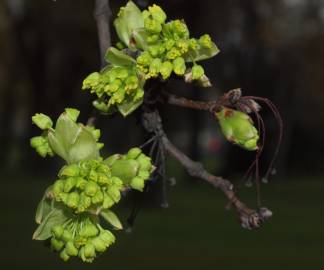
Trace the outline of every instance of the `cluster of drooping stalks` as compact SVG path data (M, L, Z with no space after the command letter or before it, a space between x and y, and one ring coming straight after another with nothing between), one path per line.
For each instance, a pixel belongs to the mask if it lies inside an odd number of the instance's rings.
M105 251L111 244L115 242L115 236L108 230L103 229L93 217L86 215L75 218L69 219L63 224L53 226L51 230L51 239L50 237L51 248L55 251L60 252L60 256L62 260L67 261L70 257L77 256L84 262L91 262L95 259L96 255Z
M121 191L130 188L142 191L154 168L149 157L142 153L140 148L132 148L125 155L115 154L103 160L98 150L104 145L98 142L100 135L100 130L76 122L79 114L77 109L68 108L59 116L54 129L52 120L44 114L37 114L31 119L42 131L42 135L31 139L31 145L42 157L55 154L63 158L66 163L58 173L58 178L46 191L43 198L39 204L36 213L36 221L39 225L32 237L37 240L50 240L53 251L60 251L60 257L66 261L72 256L77 256L85 262L92 262L96 255L103 252L114 242L115 238L111 232L101 227L99 216L105 220L117 229L122 229L121 223L116 215L111 211L111 207L120 201ZM46 143L39 144L40 138Z
M89 75L83 82L83 89L89 89L91 93L96 94L97 98L93 103L96 108L105 113L112 113L118 111L125 116L131 113L140 106L143 101L144 91L143 90L146 80L160 76L164 80L168 79L174 71L175 75L184 76L186 82L196 81L205 88L211 86L209 79L205 74L202 66L195 62L210 58L220 52L207 33L198 39L190 38L188 27L183 20L175 20L166 22L167 17L164 11L157 5L150 6L148 9L141 12L135 4L130 1L124 8L123 6L114 22L115 29L120 40L116 45L120 50L113 47L108 49L105 58L108 63L106 67L99 72L95 72ZM125 47L134 52L134 58L122 51Z

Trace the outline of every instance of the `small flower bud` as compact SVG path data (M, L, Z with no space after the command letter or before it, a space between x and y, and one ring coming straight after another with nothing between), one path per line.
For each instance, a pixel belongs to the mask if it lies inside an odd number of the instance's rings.
M139 177L135 177L131 180L130 185L133 189L140 191L143 191L144 185L145 187L144 181L145 180Z
M185 62L183 58L181 57L177 57L173 62L173 68L174 72L178 75L184 75L186 68Z
M96 257L96 254L94 245L90 243L87 243L84 247L84 256L87 258L92 258Z
M162 27L160 22L154 19L146 18L144 21L144 26L147 31L154 34L158 34L162 31Z
M148 7L148 10L150 14L153 18L155 20L162 24L164 23L167 17L165 13L159 5L153 4L153 6Z
M106 193L104 193L104 198L102 206L104 209L108 209L109 208L113 205L114 205L114 202L112 198Z
M62 235L61 238L64 242L68 242L73 240L73 236L71 232L67 230L64 230Z
M101 233L99 234L99 238L102 239L107 247L113 243L115 242L115 237L110 231L106 230L101 230Z
M70 256L77 256L78 254L78 250L75 246L72 241L70 241L66 243L65 249L66 253Z
M54 238L60 239L63 234L64 230L63 226L59 225L54 225L56 226L53 226L51 230L53 235L56 237Z
M202 66L200 65L194 65L192 68L192 78L193 80L197 80L201 78L204 74L204 70Z
M71 191L75 186L77 181L77 178L73 177L70 177L66 179L64 185L64 192L67 193Z
M52 237L50 241L51 243L51 247L54 249L52 250L59 251L64 247L64 242L61 241L53 237Z
M207 49L212 48L213 44L211 38L208 34L206 34L204 35L199 38L199 43L202 47L207 48Z
M67 198L66 205L71 208L74 209L78 207L79 199L79 194L77 192L73 192L69 194Z
M161 74L163 79L165 80L170 77L171 73L172 73L173 67L172 63L169 61L164 61L160 69L160 74Z
M96 251L100 252L104 252L106 250L106 246L104 241L98 236L98 237L92 239L91 243L94 245Z
M95 195L98 190L99 187L98 186L95 182L91 181L87 181L89 182L85 185L85 189L84 191L86 195L91 197Z
M67 253L65 249L63 249L60 253L60 258L64 261L68 261L70 257Z
M142 152L143 151L139 148L135 147L136 148L131 148L128 152L126 156L127 159L136 159Z
M80 171L80 169L78 165L76 164L73 164L65 166L60 170L59 175L61 177L65 176L70 177L78 176Z

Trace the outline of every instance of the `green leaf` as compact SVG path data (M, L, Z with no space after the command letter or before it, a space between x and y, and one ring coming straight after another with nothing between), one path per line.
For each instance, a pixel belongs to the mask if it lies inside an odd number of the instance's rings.
M54 153L61 157L62 158L67 162L69 162L68 160L68 156L66 151L65 146L61 137L57 136L56 132L50 130L48 133L48 138L49 144Z
M55 132L57 138L60 138L60 140L63 145L65 150L68 150L71 145L75 142L81 128L78 124L73 121L66 112L65 112L61 114L56 123Z
M80 113L80 111L74 108L66 108L65 111L68 116L75 122L76 122L78 117Z
M52 120L47 115L40 113L36 113L32 118L32 122L38 126L39 128L43 130L51 128L53 124Z
M127 101L126 99L123 103L117 105L117 107L120 113L125 117L130 114L138 108L143 102L143 98L140 99L136 101L130 100Z
M105 209L101 211L100 214L102 217L116 229L118 230L122 230L123 228L123 227L119 219L115 213L108 209Z
M35 221L37 224L41 224L44 219L49 213L52 209L51 200L47 197L48 193L52 188L52 186L49 186L46 190L42 198L37 207L36 213L35 216Z
M148 35L147 31L143 28L141 28L133 30L132 34L132 38L133 38L135 43L134 45L137 49L146 50L147 50L149 46L148 45L147 39Z
M136 62L134 59L123 52L113 47L109 47L105 55L105 60L112 64L116 66L131 66L136 64Z
M69 162L71 163L75 163L84 160L93 158L97 158L99 156L99 152L97 146L96 140L92 133L83 126L80 126L80 130L76 139L74 143L68 148L68 152Z
M117 19L115 19L114 24L117 34L120 40L129 47L131 47L131 40L132 32L136 29L145 27L144 26L144 19L143 19L141 10L131 1L129 1L126 6L121 9L119 15Z
M145 27L144 26L144 21L142 16L141 11L132 1L129 1L126 6L121 9L119 15L114 21L114 25L118 36L121 41L129 47L130 43L132 32L136 29Z
M190 50L184 57L186 62L190 62L197 61L205 60L213 57L219 53L220 51L216 45L216 44L213 43L213 46L210 48L205 48L201 46L200 46L198 50L194 52Z
M52 227L56 225L63 224L67 219L71 218L71 214L63 209L63 208L56 205L54 209L52 209L35 231L33 235L33 240L45 240L51 237L51 231Z

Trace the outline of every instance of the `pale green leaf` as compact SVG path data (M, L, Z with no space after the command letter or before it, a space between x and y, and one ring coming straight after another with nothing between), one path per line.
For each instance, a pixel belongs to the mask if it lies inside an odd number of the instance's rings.
M138 108L143 102L143 98L140 99L136 101L131 100L127 101L126 100L122 103L117 105L117 107L120 113L125 117L130 114Z
M136 63L136 61L134 59L123 52L113 47L109 47L105 55L105 59L110 63L116 66L128 66L135 65Z
M119 219L115 213L108 209L105 209L101 211L100 214L102 217L116 229L118 230L122 230L123 228L123 227Z
M47 188L42 198L37 207L36 213L35 216L35 221L37 224L41 224L41 223L44 219L49 213L52 209L51 205L51 201L47 196L49 191L51 190L52 186L51 186Z

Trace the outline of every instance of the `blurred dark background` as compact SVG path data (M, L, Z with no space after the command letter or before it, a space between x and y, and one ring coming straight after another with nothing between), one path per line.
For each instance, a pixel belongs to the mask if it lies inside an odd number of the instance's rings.
M177 81L171 83L172 92L193 99L212 100L228 90L240 87L244 94L270 98L278 107L284 119L284 139L276 165L277 173L262 189L263 203L275 212L274 218L259 231L251 232L241 229L233 212L224 210L225 200L222 194L199 180L191 179L173 159L168 162L169 174L177 179L176 185L169 188L169 209L161 209L158 200L146 200L137 220L133 234L118 232L116 244L92 265L83 265L79 262L65 263L36 241L31 241L32 232L35 228L33 217L37 203L47 185L55 179L56 172L62 164L56 159L42 159L29 147L29 138L39 133L29 120L34 113L42 112L55 118L67 107L75 107L81 110L81 120L85 121L92 111L90 94L80 91L84 77L100 67L97 32L93 14L94 1L60 0L0 0L0 138L1 146L0 165L1 175L0 264L2 269L77 269L95 268L134 269L208 269L212 268L271 269L278 267L287 269L322 268L324 239L323 165L324 161L324 93L322 89L324 82L324 0L213 0L191 1L185 0L151 1L142 0L134 1L143 8L152 3L160 4L171 19L183 17L194 37L209 33L222 52L214 58L204 62L206 72L216 87L204 89ZM239 192L244 200L255 207L255 188L245 188L240 179L253 159L253 155L225 142L219 132L216 121L207 113L175 108L165 104L162 114L165 128L173 141L194 159L201 160L211 172L227 177L240 187ZM118 116L111 119L100 116L96 125L102 129L107 154L126 151L130 147L143 143L143 133L134 117L123 118ZM267 142L261 165L263 173L273 153L278 134L278 128L270 112L266 109L262 112L267 128ZM118 209L124 222L132 208L132 201L125 200ZM111 1L113 18L127 1ZM114 43L116 38L112 28Z

